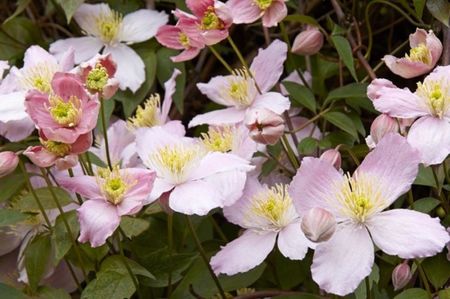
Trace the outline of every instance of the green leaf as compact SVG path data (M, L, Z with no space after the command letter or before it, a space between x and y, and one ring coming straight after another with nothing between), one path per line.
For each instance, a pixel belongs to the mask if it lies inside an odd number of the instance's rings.
M40 299L71 299L71 296L63 289L57 289L46 286L44 287L39 288L38 292L39 296Z
M419 185L432 187L436 187L436 181L435 181L431 167L425 167L421 164L419 167L419 171L417 176L413 184L415 185Z
M69 211L57 217L55 222L54 231L51 238L54 245L55 253L55 260L60 261L68 252L71 249L72 245L71 237L75 239L77 238L80 229L77 217L76 211ZM63 219L64 216L69 225L74 236L70 236L66 229Z
M286 81L288 82L283 82L283 84L286 89L289 93L289 96L293 99L295 103L306 108L315 113L316 111L316 101L314 95L309 88L308 88L304 86L293 82L290 82Z
M67 21L69 24L74 14L80 5L84 3L84 0L55 0L60 6L63 10L65 14Z
M133 260L127 258L122 256L114 255L107 258L102 262L101 267L101 271L114 271L123 274L127 274L129 275L123 260L127 262L132 271L136 275L140 275L151 279L155 279L154 275L153 275L145 268Z
M440 204L440 202L438 199L430 197L425 197L427 198L422 198L414 202L413 206L414 208L414 210L425 213L429 213L430 212Z
M318 140L312 137L307 137L303 139L302 139L298 145L298 150L300 154L307 155L311 155L317 150L318 144Z
M39 211L39 207L34 197L30 192L17 201L15 208L25 212L32 212ZM35 189L35 192L44 209L53 209L57 208L57 206L50 191L48 187L42 187L44 188ZM66 206L72 202L70 195L64 190L60 188L56 187L52 187L55 194L61 206Z
M19 173L14 173L0 179L0 202L2 202L8 200L13 196L19 192L21 190L22 190L25 184L25 179L22 173L18 174Z
M379 268L375 263L372 268L372 270L368 278L369 282L369 288L372 292L373 286L379 282L380 276L380 272ZM354 292L356 299L365 299L367 295L366 285L366 281L364 279L359 285L355 292Z
M442 290L438 292L439 299L450 299L450 288L449 288Z
M175 63L169 58L178 54L177 50L170 49L162 47L164 48L159 49L157 53L157 64L158 66L156 75L159 82L162 86L172 75L174 69L178 69L181 73L176 79L176 91L172 98L175 105L177 109L180 113L183 113L184 107L184 92L186 80L186 72L184 63Z
M16 17L8 22L1 25L0 36L0 60L9 60L21 57L27 48L31 45L40 43L42 38L40 32L39 26L37 26L30 20L24 17Z
M366 83L353 83L346 85L333 90L329 93L324 102L324 105L328 105L331 101L338 99L362 98L367 98L367 88L368 84Z
M315 26L319 26L319 23L312 17L306 15L294 14L293 15L289 15L284 18L283 21L289 21L296 22L300 23L313 25Z
M136 289L133 283L132 279L128 273L123 274L115 271L100 271L97 274L97 278L90 282L86 288L83 291L81 295L81 299L96 299L100 298L115 299L131 298L131 296L135 293Z
M358 138L358 134L354 126L352 119L343 113L342 112L332 111L334 112L329 112L323 115L324 118L331 123L337 127L348 133L353 136L353 137Z
M411 298L418 299L427 299L429 298L427 293L425 290L417 288L412 288L406 290L394 297L394 299L413 299Z
M438 20L448 27L449 27L450 9L450 2L447 1L449 0L428 0L427 2L426 0L426 5L431 14Z
M124 232L127 237L131 239L132 238L139 235L149 228L150 223L146 220L129 216L125 216L121 218L120 229L121 227Z
M12 287L2 283L0 283L0 298L15 299L25 299L28 297L23 294L23 293L16 289Z
M423 268L429 280L433 286L437 289L442 288L446 282L450 279L450 263L447 259L446 254L442 253L432 257L425 259L422 263Z
M32 0L18 0L16 4L17 4L17 7L13 14L7 18L4 22L4 24L8 22L16 17L24 11L27 7L31 1Z
M423 11L425 6L426 0L413 0L414 7L416 12L416 16L420 19L421 19L423 15Z
M331 38L340 58L348 69L355 80L358 81L356 74L353 58L353 55L352 50L350 44L347 39L341 36L336 35L332 35Z
M32 242L28 245L25 251L25 265L29 282L30 287L34 290L36 290L40 281L43 276L46 269L50 261L51 247L51 242L49 236L41 235L34 238Z
M21 222L29 218L29 216L22 213L18 211L9 209L0 209L0 227L4 226L13 225L17 223Z

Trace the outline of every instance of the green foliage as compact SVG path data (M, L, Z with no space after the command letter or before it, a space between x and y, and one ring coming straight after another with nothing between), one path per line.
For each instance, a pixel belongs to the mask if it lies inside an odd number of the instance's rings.
M23 221L27 220L29 216L18 211L9 209L0 209L0 227L5 226L13 225Z
M27 247L25 251L25 265L29 282L30 287L34 290L36 290L40 281L43 277L51 262L51 243L50 239L48 235L40 235L35 237Z
M358 81L358 79L356 73L353 59L352 50L350 44L347 39L341 36L337 35L332 35L331 38L340 58L348 69L355 80Z
M35 212L39 211L39 206L35 199L33 194L31 192L21 197L15 204L14 207L19 210L25 212ZM50 190L46 186L41 188L35 189L35 193L38 198L44 209L56 209L57 206L52 195ZM62 189L57 187L52 187L53 191L55 194L58 201L61 206L65 206L73 202L70 196L66 191Z
M54 247L55 253L55 260L60 261L69 251L72 247L73 241L70 239L72 238L76 239L78 235L79 231L79 224L77 218L76 211L69 211L57 217L55 223L54 228L54 232L51 237L52 243ZM63 216L71 228L72 236L69 235L65 226Z
M394 297L394 299L412 299L410 298L419 299L428 299L429 297L426 291L422 289L416 288L411 288L413 289L408 289L406 290Z
M283 84L288 91L290 95L290 96L294 102L293 104L297 106L304 107L310 110L315 113L317 108L316 101L314 95L309 88L306 87L302 85L292 82L284 82Z
M67 23L71 23L70 22L74 14L80 5L84 3L84 0L55 0L56 3L60 5L60 6L64 12L67 20Z

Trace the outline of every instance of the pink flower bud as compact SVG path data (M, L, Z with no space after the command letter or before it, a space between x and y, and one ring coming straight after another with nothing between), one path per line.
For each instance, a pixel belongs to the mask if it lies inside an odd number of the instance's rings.
M374 148L379 141L388 133L397 133L399 130L399 125L396 119L391 117L386 114L382 114L376 117L371 126L370 131L370 136L365 140L370 148Z
M307 29L299 33L294 40L291 52L300 55L313 55L319 52L323 45L324 39L323 35L317 27L309 26L308 25Z
M19 162L19 159L15 153L10 151L0 152L0 177L6 176L15 170Z
M334 216L329 212L321 208L312 208L305 214L302 220L301 224L301 228L307 238L313 242L322 242L326 241L330 239L334 233L336 229L336 221Z
M405 261L395 267L392 273L392 281L394 286L394 290L396 290L396 291L405 287L411 279L412 278L412 274L409 266L407 262L408 261Z
M338 170L341 168L341 162L342 162L340 153L338 150L334 149L330 149L326 151L320 156L320 159L328 162L332 165Z
M263 108L255 109L249 112L246 116L244 122L246 126L249 130L249 134L252 139L257 142L263 144L275 144L284 133L285 126L283 118L279 115L270 110Z

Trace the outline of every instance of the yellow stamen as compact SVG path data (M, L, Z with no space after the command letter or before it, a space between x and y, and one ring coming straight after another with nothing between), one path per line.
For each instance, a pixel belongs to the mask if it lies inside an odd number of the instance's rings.
M433 114L434 115L440 118L442 118L446 111L450 102L449 90L445 86L444 82L433 81L427 80L423 83L418 82L418 87L416 93L422 98L426 100L429 107Z
M63 157L67 155L71 152L71 146L72 145L59 142L48 140L46 141L42 139L40 139L41 144L50 152L54 154L59 157Z
M205 145L208 150L212 151L216 151L225 153L231 151L233 147L234 136L233 135L233 131L231 127L225 126L227 127L220 128L210 127L207 133L202 133L201 135L203 144Z
M103 12L96 19L96 23L100 38L104 43L111 44L115 41L120 30L123 18L121 14L113 10L107 13Z
M125 176L121 175L119 167L115 167L111 170L107 168L100 168L97 173L97 177L98 183L102 192L108 201L113 204L116 205L120 204L123 200L125 195L130 188L134 186L138 182L130 181L126 175Z
M57 66L47 63L39 63L32 67L22 71L22 76L19 81L24 89L35 89L44 93L51 93L51 81L54 75L57 70Z
M135 113L135 116L130 118L128 122L129 127L134 128L151 127L162 124L159 118L160 102L160 96L157 94L149 96L151 97L145 101L143 108L142 106L138 106Z
M97 92L101 92L108 82L109 76L106 68L101 65L102 64L97 64L88 74L88 75L86 79L86 84L87 88L93 91Z
M71 96L68 101L64 101L61 97L55 95L49 96L49 101L50 107L48 107L50 114L55 122L65 127L75 127L79 123L81 116L82 111L81 110L81 101L75 96Z
M178 38L180 43L183 47L188 48L190 47L190 41L189 37L185 34L186 33L180 32Z
M415 47L410 49L410 53L405 55L405 59L406 58L411 61L416 62L421 62L425 64L430 64L431 62L430 60L431 56L430 52L427 46L423 43L422 43Z
M273 1L274 0L254 0L254 2L261 10L265 10L271 6Z
M215 11L214 7L210 6L209 6L204 14L204 15L201 22L201 26L200 26L202 30L219 30L224 28L224 25L220 18L219 18L215 12Z
M247 69L238 69L233 72L232 76L228 80L228 89L223 92L225 96L230 98L239 106L247 106L252 103L253 99L249 97L249 83L252 85L253 81Z

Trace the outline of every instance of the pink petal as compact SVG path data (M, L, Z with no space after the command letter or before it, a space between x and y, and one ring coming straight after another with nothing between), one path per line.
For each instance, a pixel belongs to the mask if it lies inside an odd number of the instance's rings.
M367 229L363 226L358 226L354 224L344 223L338 226L337 230L333 236L329 241L319 244L315 250L312 267L311 266L312 277L319 287L329 293L336 294L340 296L344 296L354 291L358 286L362 280L370 274L374 260L374 248Z
M189 179L193 180L205 178L212 175L219 173L238 170L239 171L251 171L254 167L249 165L249 161L232 154L217 152L210 152L202 159L197 167L193 171L189 176Z
M182 31L179 27L171 25L165 25L160 27L156 35L156 38L159 43L169 48L174 49L185 49L185 48L180 42L179 38Z
M334 202L337 202L336 195L339 191L338 186L342 186L343 182L343 176L329 163L318 158L306 157L302 160L301 168L297 172L292 181L289 188L289 193L299 214L305 213L312 208L319 207L334 213Z
M80 77L74 74L58 72L54 76L51 83L53 91L59 96L67 102L73 95L79 99L84 102L90 99L84 87Z
M145 41L155 36L159 28L164 25L168 22L168 17L166 13L148 9L141 9L128 14L123 18L121 27L117 37L119 41L123 42L132 43L137 43Z
M391 55L386 55L383 59L387 67L395 74L407 79L416 77L423 74L428 73L434 67L424 63L412 61L406 58L397 58Z
M224 247L215 255L211 259L210 264L216 274L223 273L227 275L233 275L242 272L246 272L262 263L272 250L275 244L277 233L273 232L264 233L260 233L249 230L246 230L243 235L229 243Z
M54 55L59 59L63 57L68 49L73 48L74 50L75 56L74 60L76 64L89 60L91 58L100 51L100 49L104 46L102 41L96 37L88 36L82 37L70 38L58 40L50 45L50 52Z
M390 255L397 255L402 258L409 259L420 258L432 256L442 251L446 243L450 241L450 235L440 223L439 218L432 218L426 214L411 210L401 209L396 209L388 211L372 216L366 223L373 240L378 247L386 253Z
M245 110L240 110L234 107L230 107L225 109L217 110L199 115L195 116L189 123L188 127L190 128L196 126L204 124L215 125L234 124L243 121L245 116Z
M265 49L260 49L257 56L254 59L250 67L250 69L254 75L255 80L263 93L268 91L277 84L283 72L283 65L287 57L287 44L279 40L275 40Z
M163 103L161 109L161 121L162 123L166 123L169 119L168 117L172 103L172 98L176 91L176 78L182 73L178 69L174 69L172 75L169 79L169 80L164 83L165 93Z
M421 118L414 122L409 131L407 139L410 144L420 152L421 158L421 162L427 165L433 165L442 163L450 152L450 125L447 119L440 119L431 116L427 116Z
M82 104L82 116L80 121L78 125L75 129L78 133L83 134L91 131L96 127L98 118L99 118L100 103L96 100L91 100Z
M24 139L30 135L35 129L35 125L29 117L19 120L14 120L4 123L0 121L0 136L2 136L9 140L9 141L14 142L20 141Z
M150 194L146 199L144 202L144 206L151 203L158 199L162 194L171 190L175 187L173 184L168 182L163 179L156 177L153 183L153 187Z
M134 133L130 132L125 121L119 119L110 126L107 131L109 142L109 150L112 164L119 164L122 159L122 154L124 150L130 143L134 142L135 138ZM103 139L98 150L99 154L98 155L103 161L107 161L106 154L105 143Z
M199 54L201 49L199 48L190 48L183 51L179 54L170 58L174 62L182 62L190 60L194 58Z
M132 188L125 194L124 199L117 207L117 211L120 216L127 215L131 215L137 213L142 207L144 203L150 194L153 187L153 182L155 181L156 173L145 169L133 168L129 168L121 170L121 174L129 180L128 184L134 184Z
M266 27L270 27L277 26L279 22L281 22L287 15L287 8L285 3L284 0L275 0L268 9L266 9L262 18L263 26Z
M71 192L78 193L82 196L88 198L88 199L103 200L105 196L101 192L100 188L99 188L97 179L93 176L80 175L82 176L59 178L58 183L65 189Z
M73 69L74 67L75 61L75 52L73 48L71 46L66 52L62 53L59 60L60 70L64 72L67 72Z
M204 41L206 45L214 45L227 38L229 34L228 31L228 29L225 29L221 30L208 30L203 32Z
M240 24L244 23L246 24L251 23L255 21L260 17L262 13L258 6L254 4L253 0L230 0L225 3L232 12L233 19L233 23Z
M380 97L387 91L384 90L383 92L382 88L384 87L389 88L397 88L390 80L384 79L378 79L379 78L372 80L372 81L367 88L367 97L373 101L377 100Z
M356 171L356 177L361 174L365 175L374 180L373 188L373 192L379 192L384 200L384 205L379 207L381 211L392 203L400 196L409 190L417 175L420 158L418 152L410 146L405 138L398 134L392 133L387 135L378 143L376 148L368 154Z
M58 157L52 153L51 153L41 146L30 146L23 152L23 156L24 155L30 159L32 163L39 167L45 168L48 167L53 166Z
M89 241L92 247L98 247L105 244L107 238L111 236L120 224L120 217L118 214L115 206L103 200L92 200L92 199L84 202L82 206L77 210L79 223L80 223L80 235L78 239L79 242L84 243Z
M169 199L169 205L171 209L177 212L188 215L206 215L210 211L215 208L223 206L221 198L217 196L217 191L213 188L214 186L202 180L190 181L175 187L171 193Z
M186 0L186 4L187 6L197 17L202 18L208 7L214 7L214 0Z
M267 92L257 96L251 107L254 108L266 108L276 113L277 114L282 114L282 113L290 108L290 102L288 98L277 92Z
M223 91L229 88L229 81L235 76L229 75L227 76L216 76L210 79L209 83L198 83L197 86L201 93L207 96L212 101L225 106L233 106L236 104L227 97L224 97L224 93Z
M211 187L216 190L215 196L218 197L221 203L219 207L227 206L235 203L242 195L247 175L245 171L234 170L229 172L218 173L210 176L202 180L213 186Z
M281 253L286 257L293 260L300 260L304 258L308 250L308 246L313 245L305 236L300 226L300 222L294 222L285 227L279 232L278 239L278 247Z

